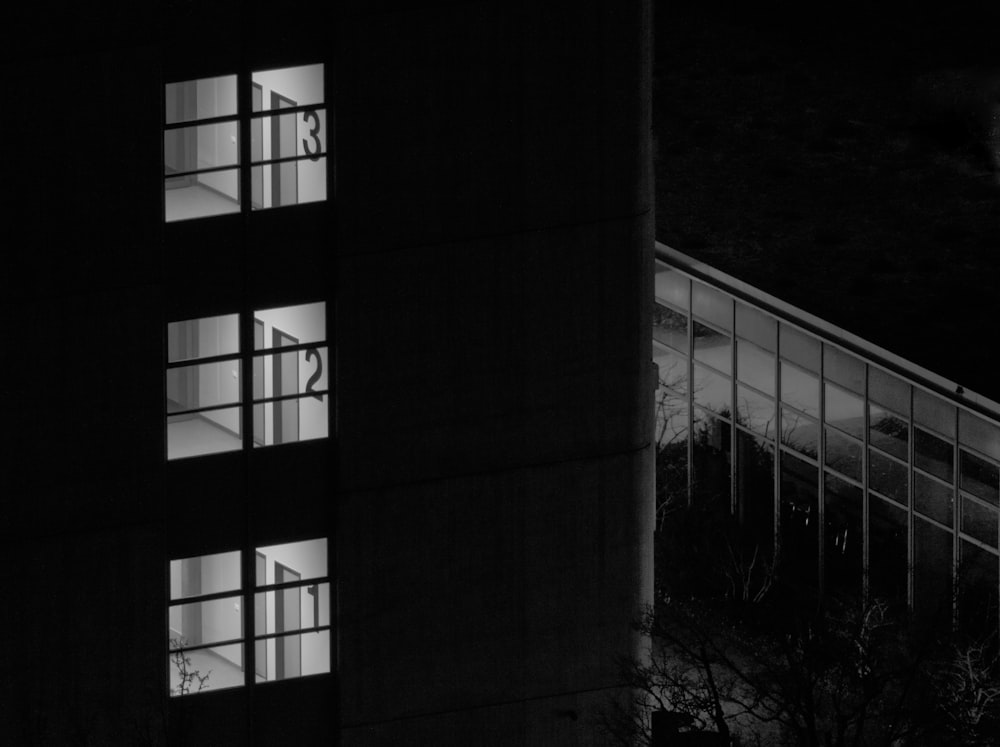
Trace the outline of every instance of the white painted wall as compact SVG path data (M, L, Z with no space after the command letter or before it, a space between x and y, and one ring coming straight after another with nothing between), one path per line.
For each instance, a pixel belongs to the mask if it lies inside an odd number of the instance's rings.
M199 367L199 405L206 406L211 403L238 402L240 398L240 362L236 359L222 363ZM224 354L216 351L238 351L238 314L198 319L199 355L204 356ZM239 408L203 412L202 416L235 433L241 435Z

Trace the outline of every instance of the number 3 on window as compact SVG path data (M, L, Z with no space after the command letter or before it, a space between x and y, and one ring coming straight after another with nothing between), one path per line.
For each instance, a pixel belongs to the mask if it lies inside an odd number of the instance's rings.
M322 150L322 145L319 137L320 127L320 119L316 110L311 110L303 113L303 122L307 124L312 120L312 127L309 133L315 146L311 148L308 139L302 138L302 144L305 155L309 157L311 161L318 161Z

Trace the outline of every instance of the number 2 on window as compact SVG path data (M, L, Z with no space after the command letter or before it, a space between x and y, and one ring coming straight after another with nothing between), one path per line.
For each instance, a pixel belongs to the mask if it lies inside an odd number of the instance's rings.
M306 382L305 393L311 393L315 391L314 387L319 381L322 375L323 369L323 365L322 358L319 353L315 348L310 348L305 351L305 361L308 363L311 359L315 358L316 362L316 370ZM315 399L322 402L322 395L318 394L314 394Z
M305 155L309 157L311 161L318 161L322 150L322 145L319 137L320 127L320 119L316 110L311 110L303 113L303 122L307 124L312 120L312 127L309 134L312 139L314 144L314 148L310 147L309 141L305 138L302 139L302 144Z

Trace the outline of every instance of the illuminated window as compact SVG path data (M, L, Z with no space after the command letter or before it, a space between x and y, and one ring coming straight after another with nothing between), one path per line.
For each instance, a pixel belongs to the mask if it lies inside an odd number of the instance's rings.
M167 459L173 459L238 450L251 443L255 446L268 446L328 437L329 429L328 349L326 343L326 303L315 303L259 310L252 314L254 349L245 352L239 347L241 315L235 314L172 322L167 325L166 422ZM252 401L247 403L243 391L243 372L252 370ZM245 423L250 422L249 439L244 438Z
M164 120L164 215L167 222L326 200L327 115L324 105L324 65L311 65L255 72L247 79L236 74L170 83L165 85ZM251 111L238 111L237 103L239 87L249 83ZM249 184L250 201L243 198ZM249 174L241 167L249 162Z
M242 552L236 551L171 560L168 625L168 663L170 696L182 696L264 682L328 673L331 669L330 583L327 568L327 542L326 538L259 547L254 552L253 582L245 587L241 582ZM253 629L254 646L250 650L245 646L244 625ZM245 617L252 613L252 622Z

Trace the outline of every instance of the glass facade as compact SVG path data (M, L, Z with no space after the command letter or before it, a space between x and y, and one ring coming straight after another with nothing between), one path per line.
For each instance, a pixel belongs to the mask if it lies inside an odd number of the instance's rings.
M848 350L834 338L804 330L791 313L780 317L660 261L656 262L653 349L659 372L656 419L658 511L665 512L672 502L726 498L745 527L768 553L779 547L779 585L794 593L877 597L910 608L923 619L958 617L959 625L971 631L998 630L1000 560L1000 425L892 370Z

